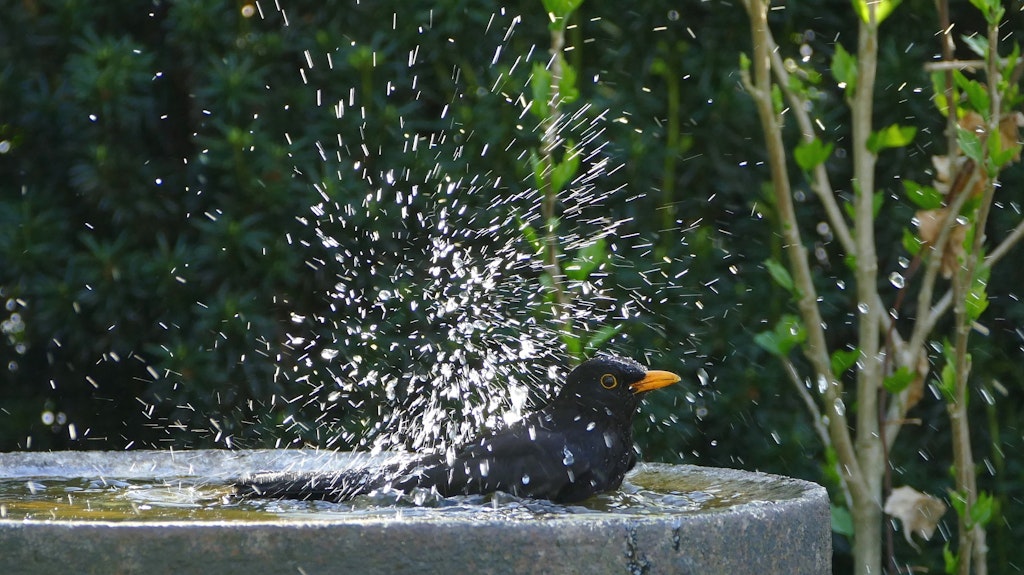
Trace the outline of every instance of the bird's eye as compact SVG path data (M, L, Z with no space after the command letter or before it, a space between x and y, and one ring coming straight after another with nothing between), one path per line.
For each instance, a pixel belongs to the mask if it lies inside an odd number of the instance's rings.
M606 389L614 389L618 384L617 380L615 376L611 374L603 374L600 379L600 384Z

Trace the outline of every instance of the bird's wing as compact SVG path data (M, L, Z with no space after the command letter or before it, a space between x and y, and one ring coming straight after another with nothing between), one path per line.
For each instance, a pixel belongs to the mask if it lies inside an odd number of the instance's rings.
M615 461L614 453L621 452L621 437L606 438L600 430L587 430L585 425L560 425L557 432L529 420L506 430L464 446L450 459L424 470L419 485L434 487L443 495L492 492L498 490L529 497L550 499L556 501L577 501L598 492L617 487L621 479L623 462Z

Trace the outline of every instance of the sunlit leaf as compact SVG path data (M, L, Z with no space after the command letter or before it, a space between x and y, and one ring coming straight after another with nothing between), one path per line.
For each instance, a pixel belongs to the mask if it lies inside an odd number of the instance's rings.
M989 492L979 492L976 500L971 508L970 515L970 522L972 526L984 526L989 523L993 515L996 502L994 498Z
M966 295L964 300L965 310L970 321L975 321L982 315L989 305L989 300L987 293L988 273L980 274L972 284Z
M835 48L835 53L832 60L831 70L834 77L841 87L845 88L846 93L848 96L852 94L855 88L857 75L857 62L856 57L845 50L841 44L836 43Z
M1002 5L1002 0L970 0L973 5L984 14L986 20L989 24L998 25L1005 13L1005 9Z
M831 369L834 376L838 378L846 371L852 367L856 363L860 356L860 349L854 349L852 350L838 350L832 353L831 358Z
M579 92L577 84L577 73L574 67L569 64L560 54L561 64L561 77L558 84L561 103L570 104L577 100L579 96Z
M544 7L547 12L556 18L564 19L570 16L583 2L583 0L543 0Z
M867 149L876 154L880 151L887 148L896 148L906 146L912 142L916 134L917 128L913 126L901 126L897 124L893 124L870 135L866 143Z
M948 116L948 105L946 93L946 74L940 71L936 71L931 75L934 98L933 98L936 108L944 117Z
M819 139L816 138L810 141L803 141L797 145L794 151L794 159L803 171L809 172L819 165L825 162L831 154L834 147L834 143L824 143Z
M942 207L944 196L934 187L922 185L914 181L904 179L903 183L905 195L914 205L923 210L930 210Z
M550 71L541 63L534 63L532 71L531 86L533 99L530 110L537 117L542 120L547 119L550 113L548 108L551 91L551 87L552 79Z
M1020 144L1015 142L1011 145L1004 148L1005 143L1003 137L993 137L987 138L989 157L991 165L989 168L990 173L997 173L1000 169L1011 161L1017 153L1020 148Z
M554 193L561 192L569 184L576 175L580 164L580 155L579 151L575 149L572 141L566 142L567 151L561 162L556 162L552 168L551 177L551 186Z
M958 559L958 555L951 550L948 540L944 545L943 549L944 569L945 573L949 574L953 574L957 573L959 560Z
M901 2L901 0L853 0L853 7L863 22L870 23L870 6L874 8L875 23L880 24L890 15Z

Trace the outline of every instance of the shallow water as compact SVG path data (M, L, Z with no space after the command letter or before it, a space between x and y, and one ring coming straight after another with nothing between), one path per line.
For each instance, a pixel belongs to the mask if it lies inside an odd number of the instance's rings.
M748 503L780 501L801 496L801 486L767 481L725 478L700 472L696 467L644 464L634 471L619 490L597 496L576 505L559 505L546 501L525 499L503 494L441 498L424 491L407 495L389 492L360 497L345 503L284 500L240 500L234 497L230 481L213 481L192 475L173 477L67 477L41 476L0 479L0 520L157 521L264 521L289 520L314 521L446 518L532 520L578 515L591 517L687 515L720 511Z

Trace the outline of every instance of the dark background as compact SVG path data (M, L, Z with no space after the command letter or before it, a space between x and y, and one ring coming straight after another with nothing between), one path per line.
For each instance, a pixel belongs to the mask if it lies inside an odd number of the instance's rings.
M270 399L320 396L310 380L330 380L294 336L322 342L347 312L326 296L347 270L400 268L428 249L444 175L456 175L464 192L475 174L491 183L459 198L469 213L491 214L499 198L529 197L532 177L526 152L540 144L534 121L508 100L529 95L529 64L512 65L518 55L542 62L550 40L541 3L436 2L284 2L289 25L268 4L261 15L245 2L96 2L21 0L8 3L0 20L0 290L4 335L0 348L0 450L251 447L311 444L354 449L373 429L374 416L403 404L368 393L352 406ZM741 6L722 2L622 2L587 0L568 31L568 59L579 71L580 99L567 109L604 128L599 137L611 167L591 184L607 197L565 228L567 242L597 216L623 222L609 241L616 250L601 284L610 301L636 301L636 310L607 348L683 374L690 387L652 394L636 427L645 459L761 470L830 483L820 443L778 363L752 341L791 308L786 293L771 281L761 262L781 256L764 166L762 136L751 101L738 84L739 53L749 51L748 22ZM1020 374L1022 310L1015 292L1023 279L1016 254L992 274L986 336L972 336L973 372L974 392L971 413L981 486L998 497L1000 514L989 527L993 572L1018 572L1024 558L1011 542L1020 536L1022 379ZM912 124L920 131L912 146L880 155L878 187L888 192L877 229L882 282L906 255L899 241L914 209L901 199L899 178L927 181L931 154L943 154L942 119L930 102L931 81L921 67L938 53L933 2L907 0L883 26L875 125ZM849 119L827 71L836 39L853 52L857 20L848 3L818 0L771 13L773 31L784 53L827 74L819 89L828 135L840 150L828 164L838 189L848 173L841 153ZM942 496L951 488L949 433L944 404L930 393L914 410L893 454L896 482ZM833 348L854 339L851 283L838 243L814 230L823 217L806 184L797 185L804 236L817 251L816 274ZM412 312L382 318L378 349L361 349L362 362L399 374L429 359L411 351L402 326L420 325L422 338L445 350L450 326ZM420 230L396 209L364 203L371 181L389 173L410 174L424 189L408 209L424 215ZM1020 169L1006 172L988 234L998 240L1020 220ZM355 206L347 227L308 222L322 182L332 203ZM535 399L550 393L547 366L567 362L555 339L538 365L511 367L532 373ZM941 570L942 535L915 552L898 534L901 559ZM488 241L514 239L519 230L506 214L498 231L459 239L473 253L486 253ZM356 273L347 288L366 294L396 280L383 273ZM961 34L983 31L983 20L968 6L958 6L953 17ZM447 135L430 153L408 153L408 133ZM514 293L499 299L527 327L532 311ZM318 240L317 230L350 243L348 260ZM1014 41L1022 23L1019 3L1010 2L1006 30ZM357 103L339 120L329 112L333 101L351 98ZM836 537L837 568L842 571L849 544ZM524 265L523 282L538 282L537 266ZM515 15L523 16L505 43L504 29ZM435 285L413 276L401 289ZM303 79L307 50L318 63ZM484 342L515 336L498 328ZM956 529L952 512L943 533ZM328 143L324 159L315 144Z

